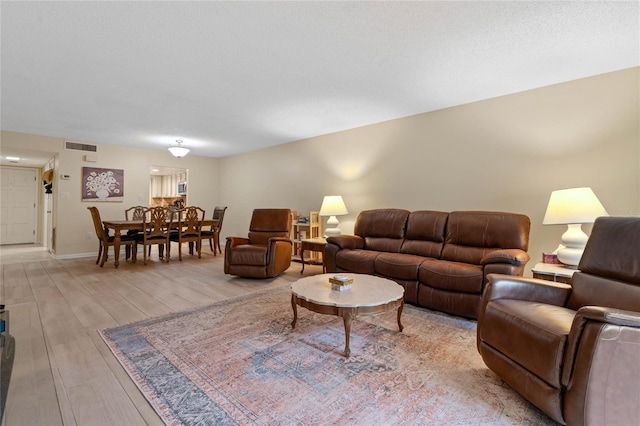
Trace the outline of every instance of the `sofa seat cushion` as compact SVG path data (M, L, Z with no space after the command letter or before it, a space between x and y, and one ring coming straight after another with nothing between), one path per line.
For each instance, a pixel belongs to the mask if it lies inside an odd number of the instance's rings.
M245 244L234 246L232 251L229 252L229 262L234 265L248 265L265 266L267 263L267 245L251 245Z
M553 387L561 389L561 372L568 335L576 312L563 307L527 301L507 299L499 299L488 302L482 321L481 334L480 339L529 371L533 373Z
M484 275L482 266L450 261L426 258L419 268L419 281L428 286L453 292L457 292L482 294Z
M418 275L418 267L425 259L424 257L406 254L390 253L380 253L375 260L375 273L377 274L396 279L417 281Z
M376 251L361 249L356 249L354 250L341 250L337 252L335 261L337 268L355 273L369 274L371 275L375 274L375 260L381 253Z

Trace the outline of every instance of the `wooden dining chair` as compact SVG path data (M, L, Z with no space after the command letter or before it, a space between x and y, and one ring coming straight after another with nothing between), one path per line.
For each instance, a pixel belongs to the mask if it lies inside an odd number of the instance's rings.
M98 256L96 260L96 264L100 263L100 267L103 267L108 257L108 247L114 245L114 236L108 236L108 230L104 228L98 208L91 206L93 207L87 207L91 214L97 238L99 239L99 247ZM126 250L126 259L132 258L132 262L136 262L137 241L135 236L123 235L125 236L121 236L121 245L124 245Z
M135 206L125 210L125 220L129 221L130 220L142 220L145 213L146 206ZM143 230L142 228L138 229L132 229L127 231L127 235L133 235L133 236L141 234ZM151 255L151 245L148 249L148 254Z
M135 206L125 210L125 219L128 220L142 220L145 212L146 207L142 206Z
M210 230L203 230L201 234L201 240L209 240L210 249L214 254L214 257L217 252L221 253L220 236L220 231L222 227L224 217L227 207L215 206L213 214L213 220L216 221L210 228Z
M137 242L143 244L143 254L144 264L147 265L147 246L155 245L159 245L159 252L161 261L169 262L170 258L170 232L174 225L174 212L166 207L151 207L144 210L143 223L143 232L136 236ZM167 250L163 250L165 246Z
M178 243L179 260L182 261L182 247L183 243L189 243L189 253L193 255L194 243L198 254L198 258L201 258L201 224L204 219L205 211L199 207L189 206L177 212L178 218L177 230L170 232L170 241Z

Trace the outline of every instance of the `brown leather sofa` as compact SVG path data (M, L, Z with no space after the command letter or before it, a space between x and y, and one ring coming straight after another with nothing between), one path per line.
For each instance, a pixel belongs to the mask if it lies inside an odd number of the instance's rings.
M292 243L290 239L291 223L291 209L254 209L252 216L248 237L227 237L225 253L224 273L243 277L268 278L277 276L288 269L291 263L292 249Z
M354 235L344 235L328 237L324 252L324 261L327 272L351 272L382 276L396 281L405 288L405 302L470 318L477 318L486 275L490 273L500 273L522 276L529 257L527 253L530 227L530 218L521 214L479 211L459 211L450 213L434 211L410 211L399 209L379 209L364 211L359 214L354 227Z
M570 285L539 280L518 278L501 275L489 275L478 322L477 335L478 349L487 366L515 390L558 422L571 425L636 425L640 420L640 218L623 218L603 217L596 220L580 263Z

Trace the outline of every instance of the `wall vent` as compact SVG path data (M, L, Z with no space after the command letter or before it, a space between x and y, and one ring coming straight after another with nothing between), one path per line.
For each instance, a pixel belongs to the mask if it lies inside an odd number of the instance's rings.
M70 150L76 150L93 152L97 152L97 146L95 145L85 144L77 142L69 141L65 141L65 149Z

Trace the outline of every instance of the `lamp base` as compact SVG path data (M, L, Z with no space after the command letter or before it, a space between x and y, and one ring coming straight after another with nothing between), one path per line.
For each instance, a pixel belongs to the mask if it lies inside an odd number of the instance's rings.
M327 228L326 228L324 233L326 237L340 235L342 231L338 228L339 222L336 216L330 216L327 222Z
M581 228L581 224L568 224L568 229L562 236L561 240L564 247L558 249L557 256L559 261L571 268L577 268L583 253L586 244L588 240L588 237Z

